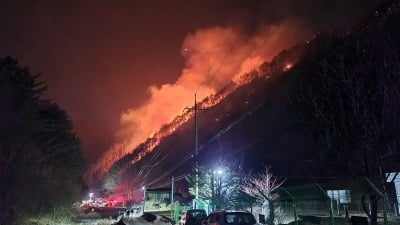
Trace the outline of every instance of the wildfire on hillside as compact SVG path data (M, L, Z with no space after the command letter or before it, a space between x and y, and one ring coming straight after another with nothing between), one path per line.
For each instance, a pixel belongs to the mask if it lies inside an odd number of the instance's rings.
M193 111L182 111L185 107L193 105L193 98L195 92L200 100L198 104L198 108L208 108L217 104L238 87L246 84L255 78L263 74L267 77L276 69L272 69L268 72L259 70L259 66L264 62L269 60L283 49L295 45L300 40L296 38L283 39L280 37L299 37L300 28L293 25L293 20L285 24L279 29L275 26L265 27L255 34L251 36L242 33L237 29L216 27L208 29L203 29L187 36L182 47L182 54L186 60L186 65L181 75L174 84L166 84L159 87L151 86L149 89L151 96L142 106L127 110L121 117L121 128L117 133L115 142L96 164L92 166L86 175L86 179L90 180L94 177L102 177L116 161L128 154L136 153L131 163L137 162L156 147L159 143L192 117Z

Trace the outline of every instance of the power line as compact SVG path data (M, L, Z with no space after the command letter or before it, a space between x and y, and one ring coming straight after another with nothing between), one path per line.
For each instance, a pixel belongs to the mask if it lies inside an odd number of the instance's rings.
M221 48L218 52L211 65L209 68L208 72L206 73L208 77L208 75L210 75L212 70L214 66L217 61L217 60L222 52L222 51L224 48L225 47L221 47ZM229 40L232 33L233 35L233 33L230 29L229 32L225 41L224 40L224 44L230 43L229 42ZM195 93L197 93L199 88L201 84L202 83L199 83L196 89Z
M258 110L261 106L265 104L265 101L264 103L260 105L237 120L236 120L227 127L219 132L219 133L206 143L209 144L216 140L225 134L233 127L240 123L254 112ZM283 23L298 5L300 1L301 0L297 0L296 2L289 12L285 19L280 21L276 27L269 35L260 46L256 47L251 51L249 53L246 57L247 58L255 52L265 46L271 38L274 33L278 30ZM231 45L229 50L214 73L215 74L218 72L228 58L229 54L233 49L239 39L241 35L238 35L235 41ZM210 74L217 60L217 59L221 53L223 48L221 48L221 49L216 56L211 66L208 71L208 74ZM196 134L196 139L195 158L197 158L198 153L199 149L197 149L197 136ZM187 161L191 158L188 158L183 161L180 161L182 162L176 165L180 166ZM197 103L195 99L195 118L197 115L197 111L196 107ZM232 31L231 30L229 34L228 32L227 41L230 36ZM196 130L197 132L197 121L195 121ZM174 170L178 167L176 166L175 165ZM203 147L202 145L200 151ZM246 145L244 149L247 148ZM210 83L210 80L207 82ZM199 88L200 84L199 85L197 89ZM169 173L174 171L169 170L171 171ZM252 145L252 143L249 144ZM195 120L197 119L196 117Z
M207 73L210 74L217 60L221 53L224 48L221 48L220 50L214 59L212 64ZM150 166L146 165L141 169L139 174L141 174L144 172L144 168L151 168L155 166L159 164L161 162L157 162L159 163L154 164L154 166ZM195 98L195 104L193 108L194 108L195 112L195 117L197 117L197 110L205 110L197 108L197 104L196 97ZM232 33L232 30L230 30L224 43L229 43L228 40L229 40ZM198 154L197 147L197 133L196 136L196 141L195 156L199 155ZM195 122L196 124L195 126L197 127L197 118L195 118ZM215 73L218 71L222 64L220 64L220 65ZM235 41L231 47L231 49L233 48ZM154 155L153 157L150 161L150 162L153 161ZM224 62L227 56L226 55L223 61ZM149 175L148 174L147 172L145 176ZM199 83L199 86L196 88L198 89L200 85ZM167 157L163 157L164 160ZM196 129L196 134L197 132L197 128L194 129ZM148 162L147 164L149 164Z
M270 40L275 33L281 26L289 17L289 15L293 13L293 12L298 6L300 2L300 0L297 0L293 6L289 11L285 18L286 19L281 20L277 25L271 32L268 36L259 47L255 48L254 50L249 52L249 54L245 57L247 58L249 57L256 52L265 47L267 43L269 43ZM251 65L253 66L249 68L251 68L256 65Z
M211 72L216 62L223 50L224 49L227 47L229 43L228 38L225 39L227 40L223 43L226 47L221 47L213 62L206 75L208 78L210 74L211 75ZM237 37L237 39L233 42L232 42L230 50L226 53L222 61L222 62L218 68L213 74L216 74L219 70L219 69L225 61L228 56L228 54L232 51L233 47L239 39L239 37ZM205 86L208 86L214 78L211 76L211 79L207 80L205 84ZM233 29L230 29L228 34L227 37L229 37L232 35L233 35ZM199 83L196 89L195 93L197 93L199 88L199 87L203 84ZM204 84L203 85L204 87Z

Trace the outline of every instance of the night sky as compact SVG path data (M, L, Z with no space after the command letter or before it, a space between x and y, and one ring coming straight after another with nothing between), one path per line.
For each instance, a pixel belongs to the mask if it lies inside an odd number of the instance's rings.
M288 17L301 20L305 30L309 33L321 30L344 30L359 20L376 1L370 0L357 0L350 3L346 0L324 1L318 0L248 1L233 0L169 1L165 0L153 1L43 1L30 0L28 1L0 1L0 57L10 55L18 59L22 65L28 65L33 73L40 73L49 86L45 97L52 99L68 112L82 141L85 157L90 162L94 162L114 141L115 134L119 128L121 113L131 108L138 107L150 97L148 86L160 87L162 84L173 83L178 79L185 64L185 59L182 55L182 44L186 37L197 30L215 26L226 27L234 27L250 35L258 30L260 26L278 24Z

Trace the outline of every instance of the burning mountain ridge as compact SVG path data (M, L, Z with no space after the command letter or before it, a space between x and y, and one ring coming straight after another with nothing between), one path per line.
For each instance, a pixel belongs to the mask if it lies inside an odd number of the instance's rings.
M289 50L285 50L268 62L261 65L258 70L244 75L236 83L232 83L211 97L199 103L199 107L209 107L207 111L199 113L199 126L200 162L213 163L222 159L234 165L240 155L253 170L262 163L267 163L274 166L274 170L283 176L319 175L326 172L327 163L320 159L319 154L304 125L300 123L297 113L298 108L292 108L293 102L298 94L300 82L304 77L317 71L311 71L312 66L316 61L328 59L338 46L345 49L358 43L368 43L374 38L382 38L382 42L386 43L391 37L399 37L399 32L394 28L399 17L398 5L386 7L381 11L377 11L367 23L363 23L345 34L320 34L303 44ZM176 122L180 126L166 125L160 131L170 132L168 136L156 135L159 139L149 139L133 151L115 163L108 172L104 180L115 179L119 180L117 191L123 192L142 185L159 187L168 184L171 175L182 177L190 171L193 163L192 157L194 141L194 135L190 135L193 131L193 119L188 111L185 117L177 117ZM385 38L379 35L385 33L393 35ZM376 49L380 50L379 41ZM246 151L246 156L241 152Z
M151 97L142 106L128 110L121 116L121 128L116 136L116 141L97 163L91 167L87 174L88 181L93 177L102 177L114 165L126 162L140 165L140 161L156 149L161 148L163 144L162 140L172 135L192 118L192 112L182 112L183 108L192 105L194 91L199 95L201 101L198 106L202 108L208 108L215 106L238 88L248 83L257 77L268 78L272 75L291 70L301 55L296 52L296 57L283 59L289 52L284 52L269 63L262 63L269 60L283 49L288 48L307 39L315 31L305 24L298 18L290 17L277 24L264 26L251 34L247 34L240 29L216 27L207 29L202 29L188 35L182 46L182 54L186 60L186 65L181 75L174 84L166 84L159 87L149 87ZM291 54L297 50L290 50ZM218 122L222 118L215 118ZM126 167L130 167L125 163Z
M149 186L158 186L169 173L188 163L192 163L193 144L194 142L193 135L189 135L193 132L193 112L186 112L179 116L171 123L162 127L159 133L140 145L131 153L117 161L105 175L104 182L114 182L121 179L121 175L126 178L121 180L118 187L120 189L136 187L140 188L145 183ZM265 90L265 82L271 78L289 70L301 57L304 45L300 45L290 51L285 51L271 61L271 63L265 62L256 70L245 74L234 82L232 82L215 94L206 98L198 104L199 108L207 109L206 112L199 112L199 142L204 144L200 146L200 152L206 148L207 142L212 142L213 136L222 135L229 130L231 125L224 127L228 122L232 120L240 122L240 117L248 111L253 112L258 108ZM240 108L232 105L238 103L231 103L232 99L230 99L238 93L242 93L244 99L239 100L235 98L235 102L243 102L243 108L235 112L232 108ZM257 100L253 101L248 99L249 95L254 95ZM149 179L156 174L162 174L158 177ZM160 171L155 169L155 167L165 168ZM146 182L147 178L152 181ZM230 102L227 107L226 102ZM215 131L221 131L216 134ZM253 89L249 91L249 87Z
M163 138L169 135L192 116L192 112L181 112L184 108L193 104L194 93L196 92L199 100L199 107L209 107L218 103L236 88L250 80L241 76L258 67L262 62L269 60L281 50L292 46L304 39L312 32L307 32L300 20L288 19L277 25L265 26L251 35L247 34L239 29L218 27L199 30L187 36L183 43L181 52L186 61L186 65L177 81L173 84L166 84L159 87L151 86L149 90L151 97L140 107L127 110L121 117L121 127L116 136L116 142L86 174L88 179L92 177L100 177L119 159L133 151L137 151L137 157L131 161L136 162L158 145ZM147 149L139 151L134 149Z

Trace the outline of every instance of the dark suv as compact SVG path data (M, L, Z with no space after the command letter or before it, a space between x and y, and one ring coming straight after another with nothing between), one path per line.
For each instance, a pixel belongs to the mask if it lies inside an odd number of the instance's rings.
M223 210L219 210L217 211L213 211L207 218L203 223L203 225L252 225L256 224L256 220L252 214L246 211L237 211Z

